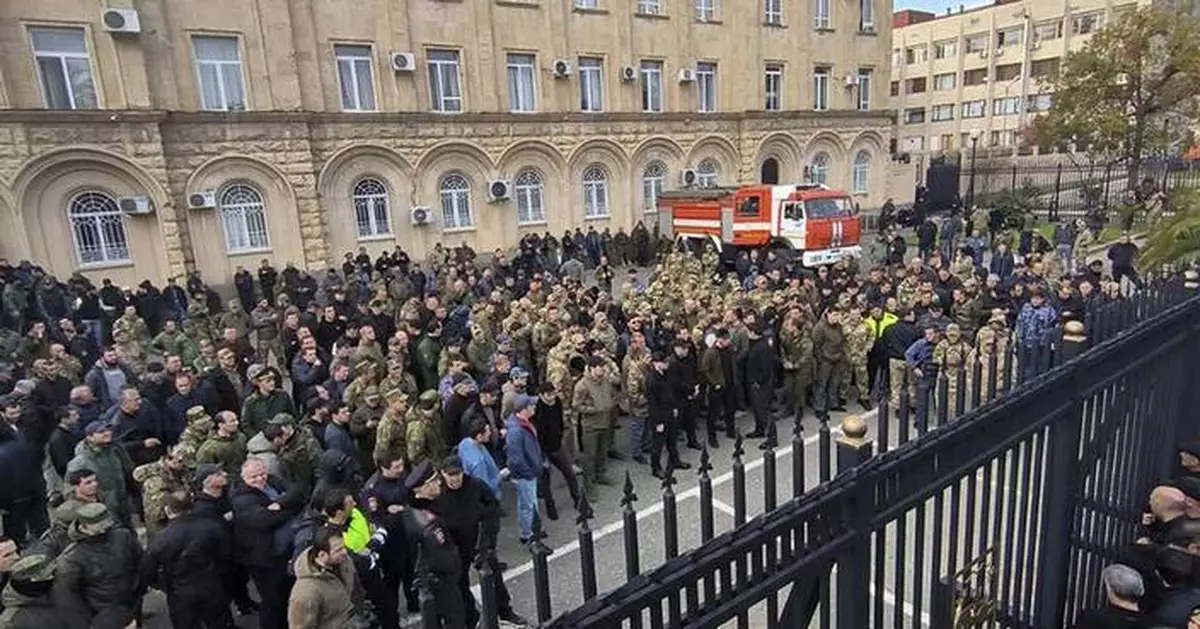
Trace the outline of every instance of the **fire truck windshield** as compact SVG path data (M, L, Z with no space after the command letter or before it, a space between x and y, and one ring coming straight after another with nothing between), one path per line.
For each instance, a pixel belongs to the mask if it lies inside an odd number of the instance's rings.
M849 218L853 216L853 206L849 197L832 197L808 200L805 204L807 219L818 219Z

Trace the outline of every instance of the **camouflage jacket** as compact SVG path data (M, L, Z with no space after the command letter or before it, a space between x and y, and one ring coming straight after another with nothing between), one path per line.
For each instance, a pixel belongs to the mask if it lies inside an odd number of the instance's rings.
M411 410L405 432L405 438L408 461L408 465L414 467L425 461L437 462L445 453L445 446L442 442L441 433L438 427L440 414L435 411L430 413L417 410L415 415Z
M165 496L171 492L190 489L189 484L190 470L186 467L177 472L173 472L164 466L161 460L137 467L133 473L134 480L142 485L142 493L144 520L147 528L153 531L161 530L165 526L167 519L164 504Z
M247 439L245 435L239 432L230 437L224 437L214 433L204 442L196 452L195 459L197 464L217 464L228 474L234 477L239 474L241 465L245 462L247 455Z
M276 454L287 479L310 489L314 486L316 471L322 451L319 443L305 427L296 427L296 433L277 450Z
M810 332L806 329L798 327L794 330L784 329L779 332L781 362L784 370L811 370L813 366L813 344Z
M373 455L376 460L386 454L398 454L407 456L406 435L406 425L402 413L385 410L375 431L375 444L373 450Z

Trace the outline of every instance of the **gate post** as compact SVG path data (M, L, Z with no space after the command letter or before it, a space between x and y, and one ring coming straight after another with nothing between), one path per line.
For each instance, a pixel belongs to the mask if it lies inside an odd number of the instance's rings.
M1078 321L1069 321L1063 326L1062 345L1062 359L1059 364L1065 363L1075 358L1085 351L1087 347L1087 335L1088 331L1082 322Z
M870 600L868 587L871 582L870 559L870 529L857 530L859 539L837 557L837 613L838 625L844 627L867 627L869 623ZM873 456L874 443L866 437L867 431L865 422L859 416L849 415L842 423L843 436L837 440L837 462L839 475L849 472ZM851 512L845 515L854 528L869 520L874 507L874 497L870 483L863 483L864 489L854 498L849 507Z
M1080 481L1079 441L1081 437L1083 402L1077 398L1058 420L1049 425L1044 483L1046 489L1042 504L1055 506L1045 510L1042 532L1040 538L1040 563L1037 567L1037 576L1033 626L1040 627L1063 627L1065 600L1071 550L1071 541Z

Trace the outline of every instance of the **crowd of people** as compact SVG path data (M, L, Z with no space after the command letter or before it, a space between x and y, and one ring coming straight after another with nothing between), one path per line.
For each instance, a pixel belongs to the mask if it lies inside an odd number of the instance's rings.
M1052 248L1013 253L1001 237L985 257L959 229L911 259L902 252L807 269L779 252L747 252L725 269L714 249L686 253L639 224L631 231L527 235L511 257L498 249L486 261L468 248L435 247L422 264L399 249L377 257L348 253L342 266L316 274L264 260L255 272L239 267L232 280L237 297L224 302L199 274L123 289L76 274L63 283L30 263L0 263L3 311L0 332L0 448L1 572L6 580L1 627L126 627L142 618L141 600L149 587L164 591L173 627L227 629L236 613L257 613L262 628L399 627L402 608L414 613L425 590L445 628L474 626L480 612L468 586L471 566L501 567L495 554L505 490L516 494L515 535L532 542L536 518L559 518L551 476L556 470L573 503L614 482L607 461L632 459L656 476L688 467L685 450L715 449L736 435L735 412L748 411L762 449L777 444L776 419L825 421L850 403L870 407L909 381L917 420L925 422L938 373L1018 345L1044 342L1055 325L1124 295L1109 272ZM523 625L502 582L496 590L501 621Z
M1148 505L1135 537L1122 555L1121 562L1109 565L1101 572L1105 601L1100 607L1083 611L1074 625L1074 629L1195 629L1200 626L1200 566L1197 559L1200 555L1200 442L1191 441L1179 445L1178 474L1169 482L1153 488L1148 497Z

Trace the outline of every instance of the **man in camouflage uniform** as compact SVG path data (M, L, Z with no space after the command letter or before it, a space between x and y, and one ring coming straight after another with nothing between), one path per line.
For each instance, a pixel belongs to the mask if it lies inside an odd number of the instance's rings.
M976 335L976 343L971 362L978 361L981 366L979 384L981 388L980 397L981 401L987 401L1005 392L1005 375L1006 367L1011 374L1016 372L1016 356L1008 351L1011 340L1006 318L1002 310L996 309L992 313L987 325L981 328Z
M244 310L239 299L230 299L227 304L228 310L220 314L217 319L217 329L234 328L237 332L238 338L246 338L251 328L251 318Z
M282 365L285 356L280 338L280 316L278 311L270 306L266 298L260 299L256 307L250 314L250 324L256 336L257 363L267 365L270 354L274 354L276 361Z
M151 347L163 355L178 355L184 359L187 346L192 345L190 341L177 327L176 322L172 319L164 321L162 332L155 336L151 343ZM191 355L194 360L196 351L192 350ZM185 364L190 361L185 359Z
M214 334L208 309L203 299L194 299L189 302L184 328L185 333L198 345L200 341L206 339L210 340L214 338Z
M131 334L126 330L113 330L113 347L117 353L119 360L130 368L139 379L146 373L148 358L142 345L131 339Z
M195 463L195 458L200 448L205 442L214 429L214 422L212 418L202 406L193 406L186 411L185 415L187 423L176 447L187 464L191 465Z
M352 412L361 404L366 391L370 388L378 388L376 364L372 360L364 359L356 362L354 368L355 377L347 387L342 399Z
M389 455L407 455L405 418L409 408L408 396L398 389L391 389L384 395L386 406L376 430L373 454L374 461L378 461Z
M409 467L415 467L424 461L435 462L440 461L446 450L446 445L442 443L440 427L441 420L440 399L436 390L427 390L420 395L417 405L409 411L406 418L405 438Z
M630 439L630 451L634 460L644 465L647 461L645 454L650 448L650 435L647 430L647 422L649 415L649 402L646 396L646 382L650 366L650 352L646 346L644 335L639 332L632 332L630 345L622 363L623 385L625 394L623 400L624 410L630 417L629 435Z
M241 466L247 458L247 438L239 429L239 423L237 415L229 410L217 414L217 428L201 446L196 454L196 464L215 464L221 467L227 474L234 475L240 473Z
M813 380L813 345L810 331L798 312L792 312L786 317L780 330L779 334L781 361L784 372L784 388L786 402L793 410L796 423L801 421L807 401L807 391Z
M382 418L384 412L383 399L377 386L372 385L366 388L362 397L362 403L353 411L349 427L349 431L354 440L358 452L368 456L374 452L377 428ZM372 469L373 462L369 460L362 460L363 469Z
M471 327L471 339L466 348L466 355L473 373L482 377L490 372L492 357L497 349L495 337L487 333L483 326L476 324Z
M871 327L863 320L860 309L852 308L847 311L843 325L846 347L846 368L849 373L842 380L842 399L847 399L852 379L859 403L865 410L871 405L867 364L868 355L874 342L874 337Z
M619 374L609 372L606 362L597 355L588 359L585 375L576 383L572 399L573 408L578 416L583 435L583 458L586 481L593 484L612 485L612 480L605 473L607 454L611 446L613 410L615 406L614 383L613 378L619 379Z
M933 360L938 369L938 373L945 376L944 384L947 394L947 418L955 418L960 394L964 397L963 403L965 407L972 368L970 360L972 349L970 345L963 337L960 327L956 324L948 324L945 335L935 347ZM964 387L959 388L959 377L961 369ZM935 400L940 404L940 393Z
M143 347L148 346L151 340L151 334L149 328L144 320L137 315L136 308L131 305L125 307L123 315L113 322L112 327L114 335L120 331L126 333L129 340L138 344Z
M263 434L273 445L280 464L288 480L311 490L314 486L317 468L322 451L321 446L307 428L298 425L294 416L287 413L279 413L272 418L263 430Z
M180 446L177 445L157 461L137 467L133 473L134 480L142 485L143 517L149 536L157 535L165 527L167 520L164 504L165 495L175 491L189 491L191 472Z

